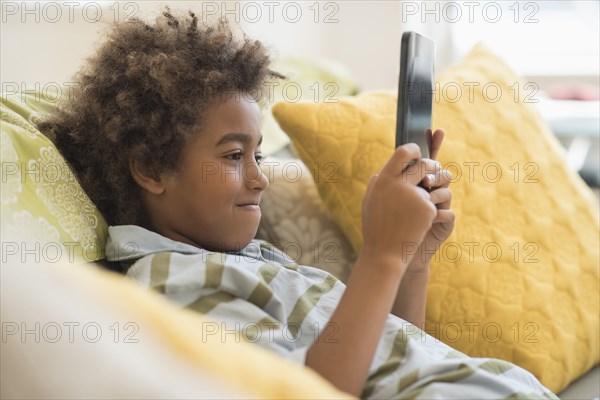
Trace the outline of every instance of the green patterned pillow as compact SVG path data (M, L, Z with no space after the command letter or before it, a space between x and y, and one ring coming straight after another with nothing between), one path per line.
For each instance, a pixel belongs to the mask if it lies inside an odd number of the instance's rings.
M51 262L62 260L76 260L95 261L104 257L104 248L107 232L107 227L103 217L85 193L52 142L36 129L35 122L40 115L55 110L57 96L28 91L21 93L3 93L0 100L0 153L2 185L1 198L1 222L3 261L10 260L10 256L25 260L41 259Z

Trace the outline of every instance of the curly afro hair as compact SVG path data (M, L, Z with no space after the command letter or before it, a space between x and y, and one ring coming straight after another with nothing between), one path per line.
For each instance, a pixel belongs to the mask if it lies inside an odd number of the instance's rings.
M199 25L197 16L192 12L182 17L174 16L167 7L153 26L137 19L115 24L97 52L75 76L76 84L71 96L53 113L39 123L38 128L53 141L74 171L83 188L102 213L109 225L132 224L145 226L146 219L139 188L129 173L129 161L135 159L145 171L155 177L164 172L178 172L185 144L201 128L204 111L223 94L233 92L257 94L269 78L284 78L280 74L269 69L270 57L263 43L246 38L236 40L228 23L223 20L213 26Z

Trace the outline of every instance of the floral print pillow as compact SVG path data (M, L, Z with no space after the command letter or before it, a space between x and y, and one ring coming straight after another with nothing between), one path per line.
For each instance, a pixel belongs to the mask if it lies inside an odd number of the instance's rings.
M95 261L104 257L104 245L108 228L102 216L83 190L70 169L51 141L36 129L35 123L42 113L52 112L55 106L51 98L35 92L2 94L0 101L0 152L2 187L1 196L1 235L4 263L15 257L21 262L34 261L57 262L63 260L73 260Z

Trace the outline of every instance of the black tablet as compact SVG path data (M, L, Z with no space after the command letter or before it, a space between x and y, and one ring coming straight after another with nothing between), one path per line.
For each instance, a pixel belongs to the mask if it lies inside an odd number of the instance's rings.
M426 130L432 128L432 107L434 84L435 42L430 39L415 32L410 31L403 33L401 43L400 68L400 76L398 90L396 137L396 147L409 142L419 144L423 158L429 157L429 150L425 134Z

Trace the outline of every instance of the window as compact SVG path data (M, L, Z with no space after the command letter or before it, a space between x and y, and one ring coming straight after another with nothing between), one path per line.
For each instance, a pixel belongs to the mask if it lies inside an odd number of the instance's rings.
M600 31L599 26L600 1L579 0L574 1L467 1L446 3L446 21L456 18L457 12L462 12L461 19L456 23L449 23L454 47L461 58L477 41L483 41L522 75L529 76L598 76L600 68ZM469 21L469 2L472 21ZM454 12L450 3L456 4Z

